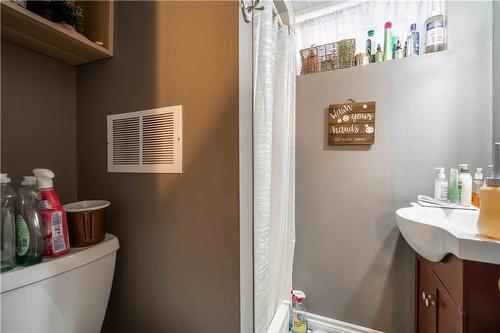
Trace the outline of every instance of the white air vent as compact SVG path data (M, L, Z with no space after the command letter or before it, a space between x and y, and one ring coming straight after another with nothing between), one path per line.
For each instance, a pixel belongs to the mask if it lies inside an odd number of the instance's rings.
M108 172L166 173L182 173L182 106L177 106L160 108L142 111L117 114L107 116L108 148Z

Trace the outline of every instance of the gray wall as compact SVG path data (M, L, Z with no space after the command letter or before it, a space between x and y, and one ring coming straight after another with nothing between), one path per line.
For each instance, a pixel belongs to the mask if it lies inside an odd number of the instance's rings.
M493 32L493 138L495 142L500 142L500 1L493 1L493 27L494 25Z
M238 2L172 2L115 2L115 53L113 58L79 67L77 71L78 157L79 199L102 198L112 201L107 231L117 235L120 241L114 282L103 332L237 332L239 328L239 276L238 77ZM179 104L183 104L183 174L132 174L106 173L106 115Z
M32 175L31 170L36 167L47 167L56 173L55 186L61 200L65 203L76 200L76 94L75 90L76 82L75 67L66 64L3 40L1 44L1 166L2 172L8 172L17 188L23 175Z
M414 254L400 235L395 220L395 209L408 205L419 193L432 194L436 166L451 167L466 161L473 167L484 167L489 163L491 150L492 92L492 24L491 3L449 2L449 51L378 64L299 77L297 81L297 149L296 247L293 282L294 287L306 291L308 311L321 315L389 332L409 332L413 330ZM326 146L326 114L329 104L342 103L349 98L359 101L377 101L376 143L370 148L330 148Z

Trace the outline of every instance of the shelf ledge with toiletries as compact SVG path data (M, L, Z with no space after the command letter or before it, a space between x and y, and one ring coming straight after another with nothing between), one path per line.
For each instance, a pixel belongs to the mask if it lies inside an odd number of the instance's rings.
M393 32L393 23L389 21L385 22L383 30L383 42L376 38L376 28L368 30L366 41L360 42L359 38L348 38L321 45L312 45L299 51L301 63L300 75L306 75L315 73L368 65L396 60L419 57L427 54L436 53L447 50L447 19L443 10L432 10L425 22L414 23L410 25L406 35L398 35Z
M347 67L315 72L306 74L298 74L297 77L309 77L328 73L364 71L374 69L380 69L390 71L396 71L399 66L405 66L409 65L413 66L417 69L425 70L428 66L434 62L443 62L439 60L444 58L450 55L450 50L443 50L432 53L422 54L418 56L379 62L371 63L364 65L355 65Z

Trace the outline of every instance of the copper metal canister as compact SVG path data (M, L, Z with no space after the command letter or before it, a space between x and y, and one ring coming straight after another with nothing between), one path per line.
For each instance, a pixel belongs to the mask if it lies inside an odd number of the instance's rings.
M105 236L105 227L107 216L107 207L109 207L110 203L109 201L101 200L87 200L64 205L67 215L70 243L72 247L83 247L95 244L103 240Z

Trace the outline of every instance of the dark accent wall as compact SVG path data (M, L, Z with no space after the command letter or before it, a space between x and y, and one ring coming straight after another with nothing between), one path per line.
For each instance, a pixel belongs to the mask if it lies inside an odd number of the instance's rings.
M120 241L113 287L103 332L239 332L239 277L238 116L238 2L172 2L116 2L115 7L115 53L113 58L81 66L77 68L78 199L106 199L111 201L107 231L116 235ZM106 115L183 104L183 174L132 174L107 172L106 145Z
M36 167L47 167L56 173L55 186L63 203L67 203L76 200L76 95L75 91L76 83L76 72L74 67L3 40L1 44L1 171L9 173L14 185L17 188L23 175L32 175L32 169Z

